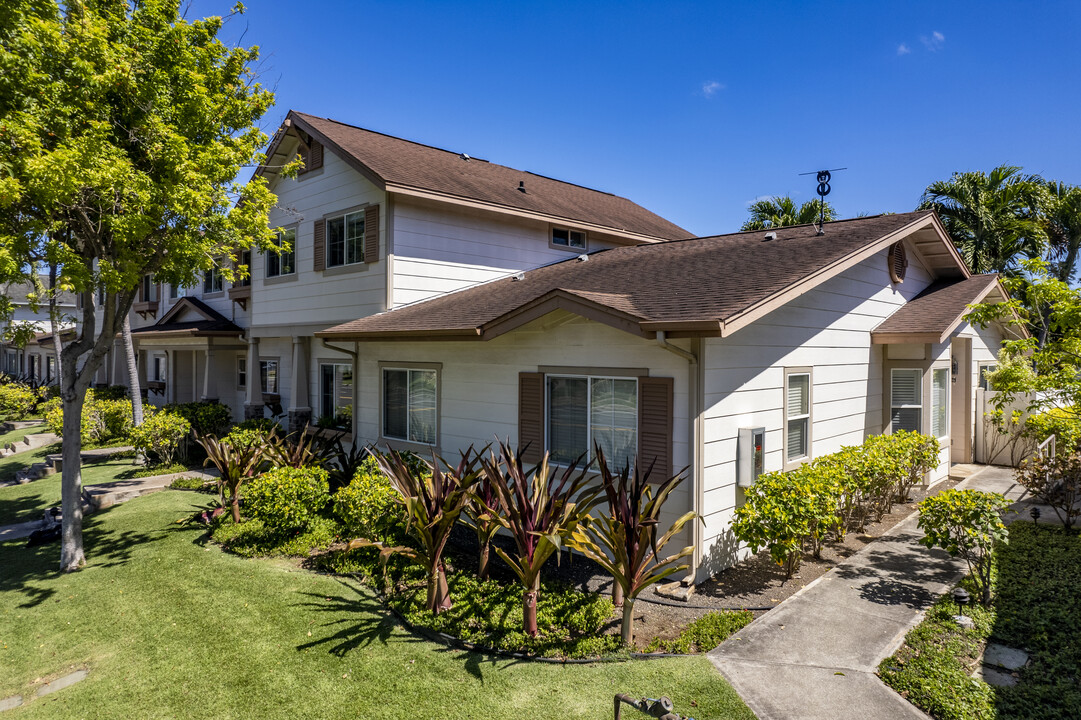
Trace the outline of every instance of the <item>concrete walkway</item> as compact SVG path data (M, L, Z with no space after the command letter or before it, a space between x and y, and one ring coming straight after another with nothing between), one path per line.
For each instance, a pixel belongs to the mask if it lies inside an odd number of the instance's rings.
M894 653L902 644L905 634L922 619L924 611L966 574L965 564L919 544L916 512L891 531L731 637L708 656L760 720L866 720L928 717L882 683L875 673L880 661ZM958 487L1003 492L1021 495L1013 485L1013 469L986 466L965 479Z

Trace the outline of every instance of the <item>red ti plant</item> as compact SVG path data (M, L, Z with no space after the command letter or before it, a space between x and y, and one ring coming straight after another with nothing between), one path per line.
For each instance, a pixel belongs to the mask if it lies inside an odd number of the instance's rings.
M467 523L474 531L477 537L479 554L477 576L481 580L488 580L491 541L501 526L498 517L502 512L502 503L487 473L482 473L477 483L472 487L470 501L465 510L468 517Z
M611 471L601 449L597 447L596 454L602 489L608 501L608 512L595 519L590 516L572 532L567 544L591 559L612 574L614 587L618 587L623 597L622 641L626 645L631 642L633 634L633 605L638 595L649 586L673 574L688 569L688 564L674 565L678 560L691 554L694 547L688 546L667 557L660 557L661 549L697 515L692 511L683 514L659 537L661 508L672 492L686 478L682 471L658 484L650 484L648 480L653 468L652 464L643 474L637 461L632 472L626 465L617 475Z
M452 607L442 555L453 528L469 500L470 487L477 481L476 458L471 447L462 456L457 467L445 473L440 467L445 464L433 454L433 462L429 472L408 463L399 452L392 450L387 454L373 453L378 464L400 496L398 500L404 506L407 522L407 530L418 542L419 548L395 547L382 547L381 556L384 561L392 554L401 554L422 566L427 574L427 609L436 615Z
M195 438L203 447L207 455L204 465L213 463L220 475L218 482L219 499L224 509L226 500L224 491L228 490L232 516L235 523L241 523L239 504L239 489L244 482L258 474L263 464L265 448L263 440L253 435L249 437L240 439L228 436L220 439L212 434L201 435L194 431ZM266 438L266 442L273 442L277 437L273 431Z
M538 633L536 604L539 592L540 571L547 559L562 546L563 542L586 516L595 503L597 490L582 492L587 480L585 468L578 470L578 460L562 470L550 467L548 453L530 473L525 471L520 457L505 443L500 442L498 459L493 451L481 459L483 469L502 505L502 514L488 511L513 536L517 549L517 556L513 558L496 545L494 550L513 570L523 586L523 624L525 632L534 637Z

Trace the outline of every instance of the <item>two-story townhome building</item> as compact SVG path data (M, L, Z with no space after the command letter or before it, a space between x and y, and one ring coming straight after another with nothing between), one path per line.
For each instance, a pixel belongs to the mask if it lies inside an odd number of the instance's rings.
M279 416L293 431L318 418L336 418L348 428L359 389L354 381L355 349L314 337L315 331L595 250L687 238L692 234L624 198L319 117L290 112L268 148L266 164L258 169L279 199L269 218L285 251L235 259L250 266L250 279L233 287L211 272L200 287L184 289L156 285L148 275L133 310L133 334L139 351L141 376L154 403L215 399L231 407L235 417ZM395 378L416 388L428 382L428 375L402 368ZM300 154L305 168L294 178L284 177L278 170Z
M48 306L41 301L35 309L29 299L35 288L29 283L12 283L3 288L3 293L12 305L12 316L9 321L10 325L30 325L36 333L34 339L21 347L4 341L6 333L0 333L0 370L14 377L22 377L38 383L49 383L57 381L57 361L53 339L53 328L49 316ZM76 299L69 293L62 292L57 295L56 305L62 337L71 331ZM48 287L48 278L44 275L40 279L43 287Z

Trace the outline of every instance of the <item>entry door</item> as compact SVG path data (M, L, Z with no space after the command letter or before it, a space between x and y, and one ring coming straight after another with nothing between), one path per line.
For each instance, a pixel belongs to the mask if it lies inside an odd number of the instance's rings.
M973 413L973 382L971 352L971 339L954 337L951 343L951 367L950 420L951 463L968 463L973 461L974 436Z

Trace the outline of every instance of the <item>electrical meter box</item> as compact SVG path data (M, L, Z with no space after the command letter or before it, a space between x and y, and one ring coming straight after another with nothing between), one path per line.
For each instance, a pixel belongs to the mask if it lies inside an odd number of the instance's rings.
M756 428L743 428L739 429L737 452L737 486L742 487L750 487L764 471L765 443L765 428L760 427Z

